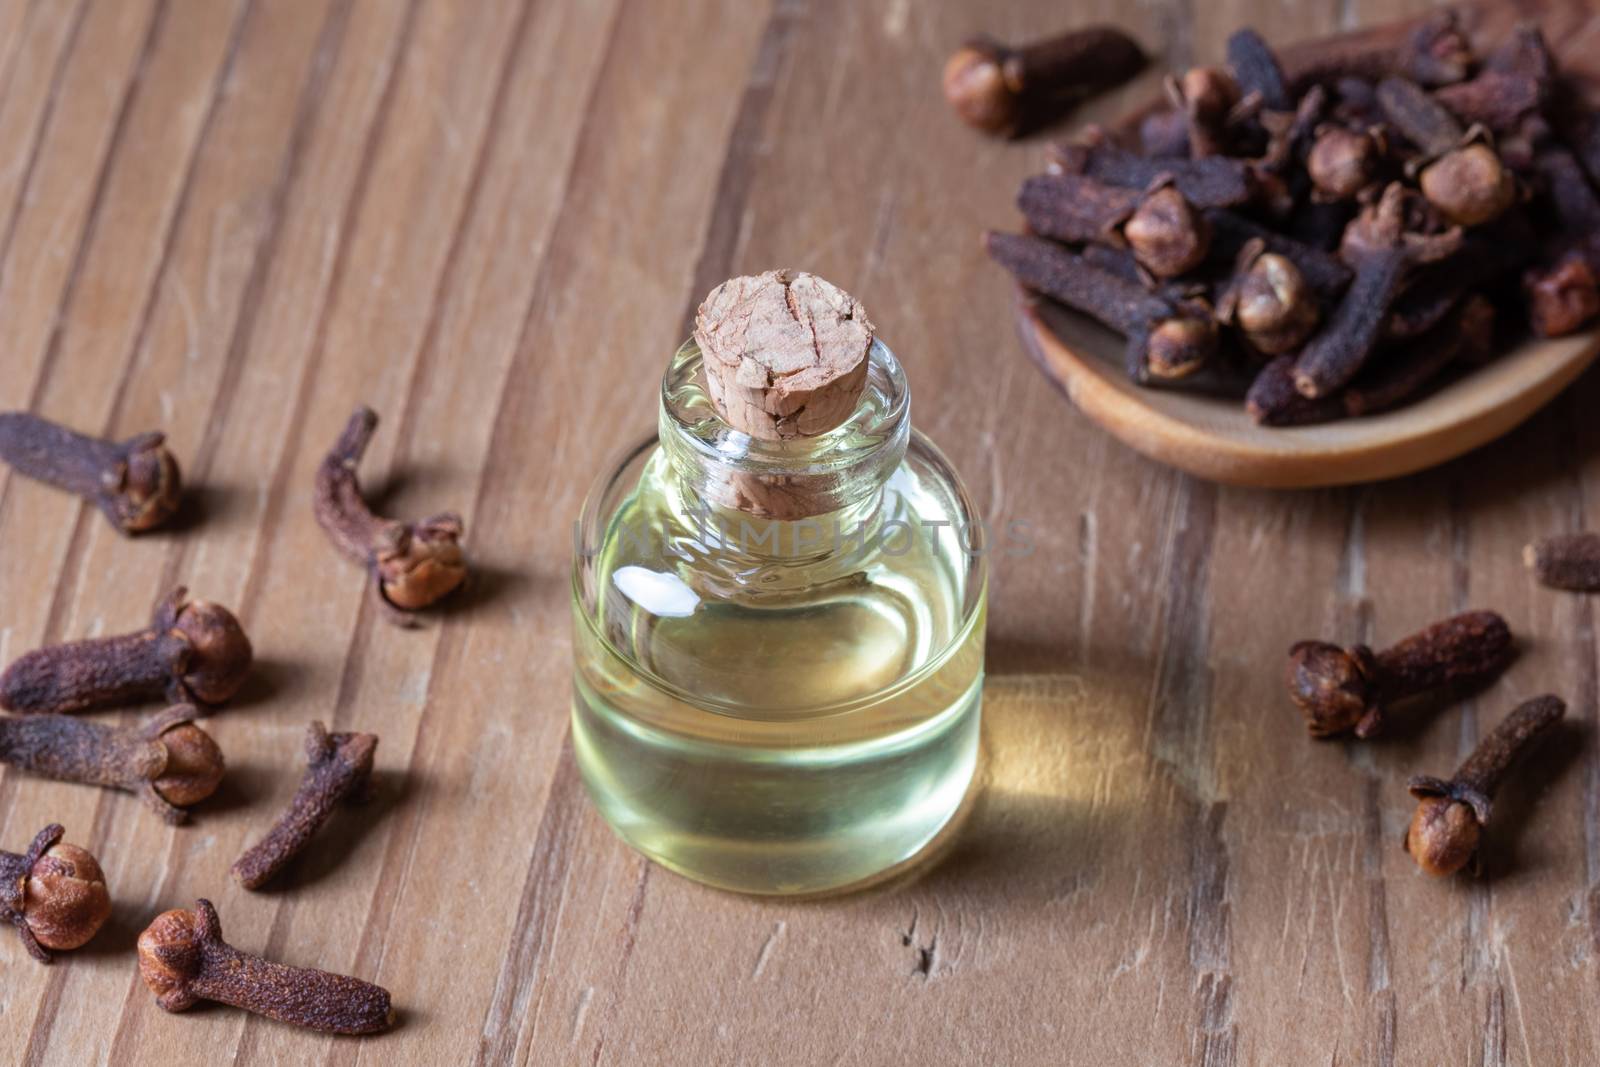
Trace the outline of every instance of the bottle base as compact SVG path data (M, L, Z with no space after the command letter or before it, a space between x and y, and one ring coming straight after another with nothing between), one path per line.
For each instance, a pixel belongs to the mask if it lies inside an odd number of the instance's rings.
M805 897L853 892L895 878L927 862L949 838L970 793L977 762L982 682L981 673L966 693L941 714L902 734L873 743L795 750L685 744L632 722L619 721L579 683L573 705L573 744L581 777L602 815L625 842L664 867L701 884L742 894Z
M655 864L681 877L713 890L745 896L776 898L799 902L834 899L916 881L942 861L958 839L980 791L977 786L978 777L975 772L957 807L928 840L899 862L850 882L810 889L754 888L746 884L727 884L714 880L697 870L686 867L667 855L653 852L626 837L613 824L607 823L626 844Z

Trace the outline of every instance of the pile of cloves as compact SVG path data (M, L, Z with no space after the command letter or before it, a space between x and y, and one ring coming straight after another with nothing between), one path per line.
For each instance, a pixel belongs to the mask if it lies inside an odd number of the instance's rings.
M226 769L222 750L196 720L217 710L241 691L255 657L251 642L233 612L176 588L161 598L143 630L52 645L21 655L0 674L0 744L0 762L35 775L133 792L162 819L175 825L217 790ZM387 990L357 979L270 962L237 951L222 941L216 910L202 898L193 910L171 910L157 917L138 940L138 969L164 1009L179 1012L201 999L225 1002L293 1024L340 1034L369 1034L388 1029L395 1020ZM460 517L446 512L420 522L394 521L372 512L355 473L377 426L377 414L360 406L317 470L311 509L334 546L364 568L383 616L402 625L462 584L466 574ZM144 433L121 443L87 436L27 413L0 413L0 459L22 474L73 493L98 507L121 533L133 535L159 527L177 512L182 498L179 470L160 433ZM96 857L75 845L61 844L62 827L51 824L20 854L0 852L0 916L17 928L25 949L42 962L88 941L107 920L112 902ZM305 738L306 772L287 808L267 832L233 864L233 876L246 889L256 890L279 875L332 816L341 801L362 801L370 791L377 735L331 731L313 721ZM154 699L172 705L140 723L117 727L79 715Z
M1521 331L1548 338L1576 332L1600 314L1600 124L1562 73L1537 27L1526 23L1491 50L1479 54L1448 10L1368 39L1359 50L1338 38L1277 54L1251 29L1238 30L1228 42L1226 62L1166 79L1166 103L1118 133L1092 126L1073 142L1053 147L1047 172L1027 179L1017 197L1028 233L986 235L987 250L1028 289L1094 318L1127 338L1126 370L1134 382L1240 396L1258 424L1300 425L1384 411L1417 399L1452 376L1483 364Z

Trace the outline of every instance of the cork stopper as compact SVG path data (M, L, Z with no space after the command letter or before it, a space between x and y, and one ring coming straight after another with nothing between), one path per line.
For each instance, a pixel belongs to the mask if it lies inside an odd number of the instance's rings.
M843 423L854 410L867 382L868 356L875 330L859 301L827 281L805 272L777 270L731 279L713 290L696 313L695 339L701 350L707 390L719 415L732 426L758 439L781 440L820 435Z

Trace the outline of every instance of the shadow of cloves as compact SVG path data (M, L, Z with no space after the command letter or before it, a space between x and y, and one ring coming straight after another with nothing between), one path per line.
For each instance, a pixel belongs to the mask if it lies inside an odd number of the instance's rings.
M1513 768L1494 799L1494 807L1480 846L1482 876L1494 882L1523 877L1536 872L1553 860L1554 846L1528 847L1530 841L1549 841L1548 835L1530 834L1532 827L1541 817L1538 809L1544 798L1566 774L1586 756L1589 731L1587 724L1569 719L1561 723Z

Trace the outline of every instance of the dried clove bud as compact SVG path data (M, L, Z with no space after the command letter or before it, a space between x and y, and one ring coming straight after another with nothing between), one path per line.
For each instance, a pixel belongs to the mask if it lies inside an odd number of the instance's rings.
M0 851L0 918L15 925L27 951L40 962L51 962L50 950L70 950L82 946L96 934L110 916L111 903L102 870L93 855L78 846L61 842L65 830L57 823L40 830L24 855Z
M1493 796L1516 760L1565 715L1565 703L1547 694L1528 701L1517 707L1482 741L1449 781L1427 776L1412 777L1408 789L1419 801L1402 845L1424 871L1439 876L1454 874L1471 863L1478 868L1482 833L1491 816Z
M1425 153L1420 167L1419 184L1425 197L1452 221L1465 226L1480 226L1497 218L1515 203L1517 192L1514 179L1494 149L1475 131L1464 131L1452 114L1415 83L1399 78L1386 78L1378 87L1378 100L1395 128Z
M362 496L356 470L376 428L379 417L364 405L355 411L337 442L318 468L313 509L319 523L337 548L368 569L373 579L375 593L391 621L409 626L410 613L428 606L458 588L467 574L460 543L464 525L459 515L447 511L413 524L390 520L373 514Z
M1147 60L1139 44L1118 28L1106 26L1081 29L1019 47L1010 47L986 36L973 39L951 56L943 71L943 87L947 101L965 122L985 132L1014 136L1054 120L1080 100L1113 88L1137 75Z
M1600 591L1600 534L1580 532L1544 538L1529 545L1524 549L1524 561L1542 584L1555 588L1583 592Z
M1499 133L1509 134L1517 132L1528 117L1543 111L1551 99L1556 83L1556 63L1537 23L1525 22L1518 25L1506 42L1487 57L1483 70L1471 79L1437 89L1435 98L1468 125L1480 124Z
M308 768L288 808L263 839L240 856L231 869L234 877L244 888L257 889L275 877L292 858L300 853L332 814L341 799L358 799L369 787L378 737L368 733L329 733L321 722L313 721L308 728L305 745Z
M1123 227L1123 235L1140 263L1158 277L1169 278L1186 273L1204 261L1209 250L1211 235L1207 221L1174 185L1165 185L1155 189L1145 196Z
M198 712L191 706L175 706L134 727L115 727L66 716L0 717L0 761L49 778L120 789L138 794L166 822L178 824L186 818L185 809L213 794L224 773L224 758L212 738L192 722Z
M1366 210L1347 230L1342 255L1356 267L1356 278L1325 328L1306 345L1295 366L1296 386L1303 395L1315 398L1329 393L1350 381L1363 368L1379 341L1391 307L1415 265L1445 258L1459 247L1462 233L1456 228L1441 234L1420 234L1409 229L1405 189L1396 182L1388 187L1379 202Z
M1353 79L1376 81L1387 76L1403 76L1431 88L1460 82L1471 74L1476 58L1454 12L1444 10L1409 28L1403 25L1384 26L1368 32L1306 42L1285 50L1280 60L1292 90L1301 91L1316 83Z
M1424 196L1454 222L1466 226L1481 226L1499 217L1515 203L1517 196L1516 184L1509 170L1492 147L1480 141L1447 153L1421 170L1418 182Z
M1035 234L1073 243L1097 242L1129 245L1138 261L1158 277L1170 277L1186 272L1203 261L1209 248L1210 232L1205 219L1169 184L1143 194L1074 174L1046 174L1025 179L1018 196L1018 205Z
M1127 357L1129 375L1136 381L1180 378L1196 372L1215 355L1218 339L1215 321L1199 304L1180 304L1088 263L1084 259L1043 238L991 232L984 237L987 253L1026 287L1091 316L1128 339Z
M209 601L186 601L187 590L180 586L157 603L149 628L125 635L78 641L39 649L19 657L0 676L0 706L22 713L61 713L122 704L144 698L165 696L169 703L215 706L235 696L247 676L253 657L251 643L230 611Z
M1522 283L1531 326L1537 335L1548 338L1570 335L1585 327L1600 313L1600 285L1588 255L1574 248L1559 256L1551 263L1530 268L1524 274Z
M181 480L177 462L164 446L164 434L142 433L120 443L83 435L33 415L15 412L0 414L0 457L23 475L61 488L94 503L118 531L128 535L160 527L176 510L181 497Z
M1305 715L1313 737L1326 738L1351 732L1365 740L1381 731L1388 710L1394 703L1432 690L1489 680L1501 672L1512 658L1512 636L1503 618L1494 612L1475 610L1436 623L1377 654L1363 644L1346 648L1320 641L1301 641L1290 649L1287 680L1290 697Z
M1264 243L1257 241L1248 245L1219 313L1221 321L1234 321L1253 349L1268 355L1278 355L1298 349L1317 327L1320 315L1317 299L1297 267L1286 257L1264 251Z
M1326 125L1317 129L1315 141L1307 157L1306 166L1316 196L1326 201L1351 200L1372 185L1379 175L1384 155L1384 148L1378 135L1372 132L1352 130L1338 125Z
M395 1018L389 991L369 982L312 969L287 966L239 951L223 941L219 918L210 900L198 899L193 910L175 909L160 914L138 938L138 965L140 975L165 1011L182 1012L202 1000L224 1003L289 1024L329 1033L352 1035L379 1033L392 1027Z

